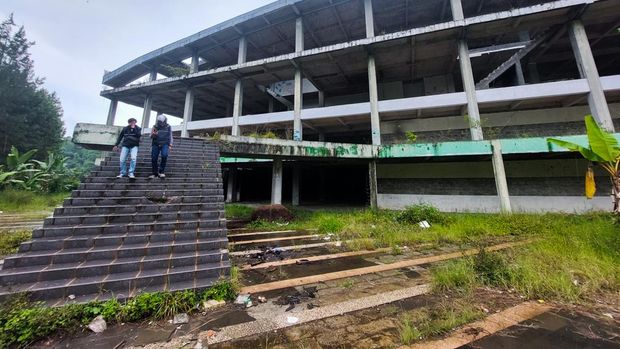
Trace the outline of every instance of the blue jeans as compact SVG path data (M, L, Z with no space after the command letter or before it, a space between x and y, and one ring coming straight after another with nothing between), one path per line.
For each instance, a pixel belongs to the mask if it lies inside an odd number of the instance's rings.
M126 162L128 155L131 155L129 173L130 175L134 173L136 166L137 156L138 150L138 146L131 147L131 148L123 146L121 150L120 157L120 175L127 175Z
M165 173L165 169L169 150L169 144L165 144L160 146L156 145L152 145L151 161L152 159L152 174L157 175L161 173ZM161 153L161 161L158 168L158 159Z

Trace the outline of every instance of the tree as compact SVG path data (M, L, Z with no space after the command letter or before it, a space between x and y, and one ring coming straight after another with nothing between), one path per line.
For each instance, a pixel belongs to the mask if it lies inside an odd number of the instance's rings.
M610 176L612 187L612 200L614 213L620 215L620 147L616 138L611 134L602 129L596 122L592 116L589 115L585 117L585 122L589 144L589 149L577 144L554 138L549 138L548 142L552 143L572 151L578 151L586 159L601 166ZM593 170L589 166L586 176L586 196L589 198L593 197L595 191Z
M42 85L44 80L35 76L34 71L34 65L29 52L34 42L28 41L23 26L17 29L11 14L9 18L0 23L0 161L4 161L12 146L23 152L32 149L38 149L37 158L44 159L48 152L58 150L64 133L62 118L62 107L56 95L47 91Z

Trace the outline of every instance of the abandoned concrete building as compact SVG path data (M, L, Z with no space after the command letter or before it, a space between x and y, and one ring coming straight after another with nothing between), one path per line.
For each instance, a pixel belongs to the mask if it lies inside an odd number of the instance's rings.
M145 108L141 125L148 125L154 112L184 119L174 130L183 137L221 136L226 201L288 203L295 205L367 205L395 209L423 201L448 211L579 211L610 208L610 188L604 176L598 176L598 195L590 201L583 197L583 175L588 164L577 155L549 145L545 138L552 136L585 143L584 115L591 114L609 132L620 126L620 0L280 0L152 51L104 75L102 96L111 100L107 123L114 124L118 102Z

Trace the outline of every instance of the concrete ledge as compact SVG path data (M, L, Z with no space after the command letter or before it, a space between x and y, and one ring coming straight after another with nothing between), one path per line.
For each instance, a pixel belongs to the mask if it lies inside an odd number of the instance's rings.
M497 196L489 195L429 195L407 194L384 194L378 193L378 207L385 209L402 209L408 206L424 203L433 205L442 211L451 212L474 212L495 213L499 212L499 200ZM607 197L596 197L590 200L577 196L511 196L510 199L513 212L532 213L551 212L574 213L580 213L592 211L611 211L611 199Z
M75 127L72 139L73 143L78 144L88 149L107 151L111 150L115 143L122 129L122 126L112 126L88 123L77 123Z

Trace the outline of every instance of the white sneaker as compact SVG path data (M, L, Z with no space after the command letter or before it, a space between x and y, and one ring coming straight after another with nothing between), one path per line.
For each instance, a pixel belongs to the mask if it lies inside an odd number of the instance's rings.
M117 178L122 178L125 176L122 174L120 174L115 177Z
M128 178L129 177L131 179L135 179L136 178L134 174L129 174Z
M167 176L163 173L160 173L159 176L160 178L164 178Z
M148 179L154 179L156 176L152 174L153 175L148 176Z

